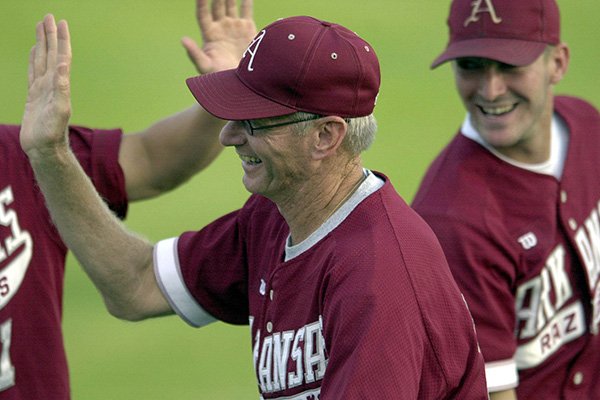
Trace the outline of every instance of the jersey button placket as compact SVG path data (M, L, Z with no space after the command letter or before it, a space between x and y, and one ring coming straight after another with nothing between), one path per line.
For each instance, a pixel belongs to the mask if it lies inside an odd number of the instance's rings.
M263 304L264 316L266 321L265 327L268 334L272 333L274 326L271 320L271 313L270 308L271 310L274 295L274 291L272 288L272 281L273 277L271 276L266 283L265 292L266 296L264 296Z
M270 321L268 321L266 325L266 328L268 333L272 333L273 329L273 323ZM268 303L272 302L273 300L274 295L274 291L275 290L271 289L269 291L269 299ZM268 309L268 306L267 307Z

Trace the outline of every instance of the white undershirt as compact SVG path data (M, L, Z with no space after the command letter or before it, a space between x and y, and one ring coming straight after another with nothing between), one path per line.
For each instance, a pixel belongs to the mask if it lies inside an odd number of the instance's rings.
M549 159L541 163L532 164L520 162L512 159L500 153L483 140L471 123L469 114L467 114L460 130L464 136L475 141L483 146L497 157L506 162L517 167L534 172L553 176L560 180L563 170L568 147L569 133L565 122L556 114L553 115L551 126L550 153Z

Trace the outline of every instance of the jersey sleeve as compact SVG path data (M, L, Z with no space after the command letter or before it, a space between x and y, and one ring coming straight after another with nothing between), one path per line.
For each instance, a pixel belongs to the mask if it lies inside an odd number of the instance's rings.
M94 130L77 126L69 126L69 138L71 147L82 167L91 180L100 195L115 214L122 219L126 216L128 204L123 171L118 161L119 151L122 135L122 130Z
M454 277L464 295L475 323L478 338L482 353L486 362L486 376L488 388L491 392L513 388L519 384L515 356L517 341L514 333L516 328L515 301L516 270L518 261L512 259L511 252L502 245L501 233L494 239L488 234L484 224L479 225L448 215L422 213L422 215L433 229L440 241Z
M161 289L178 315L192 326L203 326L217 319L232 324L249 324L249 310L247 290L247 268L245 242L239 221L241 211L236 211L220 218L198 232L186 232L178 238L159 242L155 247L155 272Z

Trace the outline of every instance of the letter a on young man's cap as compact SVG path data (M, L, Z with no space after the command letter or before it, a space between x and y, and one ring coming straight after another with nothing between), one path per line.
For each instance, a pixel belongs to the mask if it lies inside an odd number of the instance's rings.
M560 21L558 5L555 0L453 0L450 9L450 13L447 21L450 37L446 50L431 64L432 69L445 62L458 58L467 57L485 58L516 66L522 66L529 65L538 58L548 45L557 45L560 41Z
M324 115L334 115L344 117L359 117L368 115L373 112L380 83L380 70L377 57L372 47L355 33L340 25L305 16L299 16L279 20L262 29L247 48L237 68L190 78L186 82L197 101L209 112L219 118L227 120L239 120L265 118L285 115L300 111Z

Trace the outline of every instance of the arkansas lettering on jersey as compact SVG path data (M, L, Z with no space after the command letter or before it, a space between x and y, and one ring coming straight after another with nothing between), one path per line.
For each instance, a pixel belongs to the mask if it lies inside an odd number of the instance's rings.
M257 329L253 348L254 364L261 392L266 393L274 393L317 382L323 379L327 365L327 360L325 348L325 342L322 332L322 324L320 320L306 325L294 331L274 332L266 335L261 339L261 331ZM312 397L318 400L320 391L316 389L303 394L308 400ZM289 372L287 367L291 364L295 366L293 372ZM250 326L254 318L250 317Z
M440 247L431 230L401 199L385 176L370 174L357 193L367 186L372 187L329 227L327 222L300 252L285 251L289 229L274 203L261 196L253 195L242 209L220 218L203 229L159 242L154 249L157 279L174 310L192 326L201 326L215 319L234 324L250 323L254 364L259 391L263 399L309 400L342 398L348 400L371 398L384 399L439 399L487 400L482 356L478 349L472 320L462 297L452 278Z
M430 166L412 206L431 226L440 240L452 271L470 306L484 357L490 392L516 387L518 399L600 399L600 389L596 377L600 364L600 341L598 333L600 318L600 163L600 115L591 105L577 98L558 96L555 100L555 115L568 131L568 150L561 178L533 172L505 162L459 132Z
M67 364L61 331L62 297L65 258L67 250L51 221L42 195L37 186L28 159L19 146L19 126L0 125L0 224L0 400L66 400L70 398ZM122 217L125 213L127 204L123 176L117 160L121 131L93 132L87 129L71 127L70 132L70 142L80 162L102 195Z

